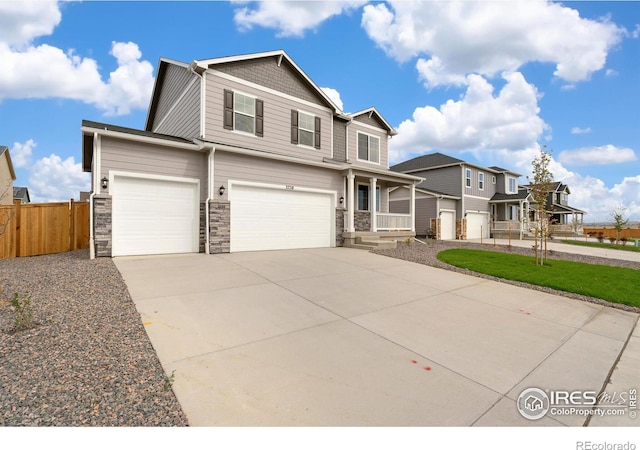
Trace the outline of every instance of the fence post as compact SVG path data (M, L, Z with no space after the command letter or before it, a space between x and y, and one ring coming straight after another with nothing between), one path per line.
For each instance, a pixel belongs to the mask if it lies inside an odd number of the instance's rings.
M75 225L74 202L74 198L70 199L69 216L69 251L75 251Z
M14 218L15 222L15 241L16 257L21 256L21 224L22 219L21 216L21 203L22 203L20 199L15 199L14 202L15 210L15 214Z

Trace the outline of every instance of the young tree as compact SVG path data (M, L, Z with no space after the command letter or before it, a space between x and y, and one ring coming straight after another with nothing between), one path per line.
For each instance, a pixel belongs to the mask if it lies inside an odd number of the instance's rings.
M551 159L551 150L547 151L546 144L540 148L540 154L534 158L532 162L532 176L530 179L530 184L531 194L533 198L537 224L536 228L535 247L536 265L543 265L546 258L547 241L549 233L549 217L547 213L547 199L553 185L553 175L550 171L549 166ZM538 238L540 238L540 245L538 245Z
M616 231L616 243L619 243L620 239L620 234L625 226L630 222L626 215L627 208L623 207L624 206L620 206L616 208L611 212L611 216L613 219L613 226Z

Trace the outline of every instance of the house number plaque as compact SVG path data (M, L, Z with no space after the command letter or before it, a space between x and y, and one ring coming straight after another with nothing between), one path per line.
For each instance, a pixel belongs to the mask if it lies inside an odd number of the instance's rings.
M285 188L288 190L294 190L294 186L292 185L285 185Z

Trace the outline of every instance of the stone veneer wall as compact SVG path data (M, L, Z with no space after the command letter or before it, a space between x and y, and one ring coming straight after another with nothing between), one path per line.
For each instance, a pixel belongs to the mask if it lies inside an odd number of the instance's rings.
M466 240L466 231L467 219L457 219L456 222L456 239Z
M210 245L209 244L210 254L226 253L230 252L230 201L211 201L209 205Z
M344 239L343 235L344 229L344 220L345 210L337 207L335 217L335 225L336 247L342 247L344 244Z
M354 211L355 231L371 231L371 216L370 212L366 211Z
M95 195L93 204L94 210L94 248L96 257L112 257L112 200L111 196L105 195Z
M206 245L206 202L201 202L199 211L200 215L199 228L199 253L204 253Z

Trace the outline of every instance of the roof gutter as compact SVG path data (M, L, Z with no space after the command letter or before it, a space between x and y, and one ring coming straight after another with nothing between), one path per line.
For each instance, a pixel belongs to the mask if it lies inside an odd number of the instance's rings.
M113 137L113 138L122 139L156 145L168 146L181 149L197 151L201 150L201 147L196 144L184 142L179 142L166 139L138 135L111 130L83 126L81 129L83 133L94 133L94 138L99 135L100 136Z

